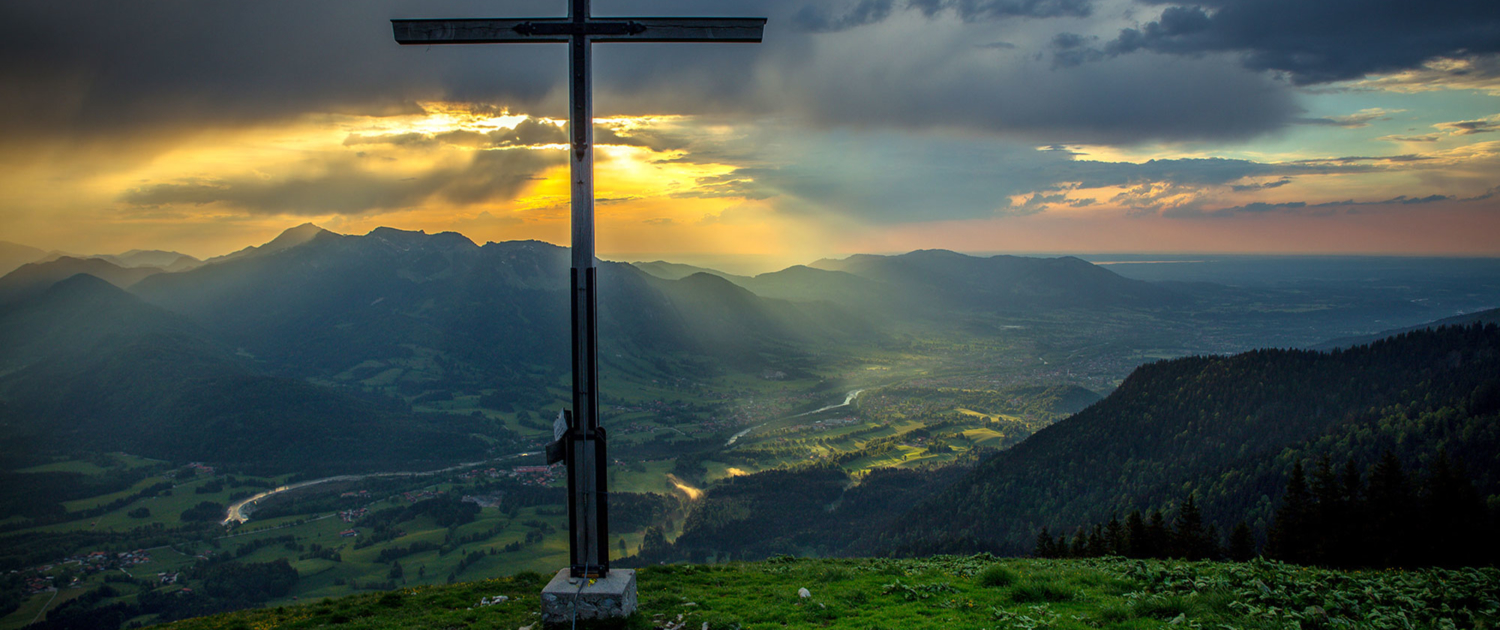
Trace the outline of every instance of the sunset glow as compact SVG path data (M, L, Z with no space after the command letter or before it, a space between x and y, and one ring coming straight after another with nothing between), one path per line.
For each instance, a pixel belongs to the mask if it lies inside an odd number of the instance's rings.
M773 35L759 50L719 52L745 79L729 100L716 100L694 60L649 50L600 57L597 194L600 255L627 258L680 254L768 256L789 263L865 251L941 248L975 251L1198 251L1500 255L1500 226L1500 144L1488 135L1500 128L1500 76L1494 57L1453 52L1421 59L1408 67L1315 80L1248 69L1234 50L1194 57L1073 55L1072 40L1013 37L993 46L976 38L996 36L944 12L923 19L906 10L867 25L812 32L768 3ZM61 83L36 83L30 97L86 99L60 112L21 111L34 120L0 144L6 240L85 254L162 247L206 258L265 241L289 226L310 221L333 231L358 234L380 226L462 233L479 242L534 238L566 245L569 217L561 76L524 64L552 58L528 50L400 51L380 29L344 34L389 68L372 75L396 80L386 96L258 106L247 115L225 98L239 88L187 82L167 93L131 91L115 103L95 103ZM478 62L503 66L502 75L546 90L421 79L425 71L458 72ZM944 33L944 45L908 51L911 57L894 65L872 43L920 28ZM985 111L969 110L967 101L930 101L959 77L997 88ZM813 80L836 62L877 83L847 86L835 95ZM1145 76L1140 87L1075 83L1105 68ZM1088 19L1099 37L1132 23L1107 2ZM645 88L615 80L634 72L632 64L663 64ZM1109 89L1117 105L1080 119L1068 112L1100 98ZM315 95L354 90L332 74L305 87ZM1171 74L1210 72L1225 85L1177 85ZM122 70L147 76L159 60L126 54ZM267 58L266 73L296 81L293 66ZM1209 101L1245 88L1238 113ZM918 78L905 86L878 83L902 73ZM1005 85L1052 99L1038 106ZM815 44L800 61L787 56L802 44ZM316 65L296 72L339 72L339 66ZM1082 25L1057 22L1064 35Z

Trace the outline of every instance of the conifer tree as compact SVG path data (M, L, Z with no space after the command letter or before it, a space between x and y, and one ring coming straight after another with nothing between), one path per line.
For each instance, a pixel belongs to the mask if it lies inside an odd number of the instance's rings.
M1096 524L1090 529L1087 539L1087 544L1086 557L1100 557L1108 554L1107 547L1107 541L1105 537L1102 525Z
M1076 558L1086 557L1088 548L1084 529L1080 527L1076 530L1071 543L1068 549L1068 556Z
M1308 561L1307 545L1309 516L1312 507L1310 494L1306 482L1305 474L1300 460L1294 464L1282 502L1275 515L1268 542L1267 555L1287 562L1304 563Z
M1160 510L1155 510L1152 514L1146 529L1146 543L1144 557L1157 558L1165 557L1168 552L1169 533L1166 525L1164 516Z
M1201 512L1197 506L1195 493L1189 495L1180 508L1174 524L1172 555L1192 560L1200 560L1209 556L1210 552L1208 538L1204 529Z
M1231 560L1238 562L1245 562L1255 557L1255 543L1253 534L1247 523L1241 520L1231 532L1229 543L1229 556Z
M1132 558L1147 558L1148 534L1146 525L1140 510L1134 510L1126 517L1125 528L1125 556Z
M1415 544L1410 526L1412 512L1418 508L1410 483L1400 461L1392 451L1387 450L1371 471L1366 503L1369 528L1367 559L1376 566L1402 566L1411 561L1414 555L1412 548Z
M1423 551L1429 563L1451 567L1476 564L1474 545L1484 539L1485 514L1483 504L1462 466L1451 462L1445 450L1440 450L1427 477L1424 492L1423 528L1428 535L1424 537L1430 542Z
M1319 461L1312 477L1311 494L1314 504L1308 519L1307 528L1307 562L1327 563L1331 554L1330 549L1335 539L1342 535L1339 528L1343 521L1344 503L1342 498L1343 488L1332 466L1330 457L1325 454Z
M1052 558L1057 557L1056 546L1048 528L1044 526L1036 539L1034 547L1033 556L1040 558Z
M1106 550L1105 555L1126 555L1126 545L1125 530L1117 517L1113 516L1105 527Z

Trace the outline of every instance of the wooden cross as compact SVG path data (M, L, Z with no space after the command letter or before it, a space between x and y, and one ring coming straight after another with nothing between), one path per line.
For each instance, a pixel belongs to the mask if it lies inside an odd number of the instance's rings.
M761 42L765 18L592 18L589 0L570 0L569 18L540 19L392 19L396 42L405 45L561 42L570 46L570 107L572 206L572 337L573 411L563 443L568 471L571 570L573 577L605 577L609 571L607 478L605 468L605 432L598 422L597 285L595 260L591 72L591 44L597 42Z

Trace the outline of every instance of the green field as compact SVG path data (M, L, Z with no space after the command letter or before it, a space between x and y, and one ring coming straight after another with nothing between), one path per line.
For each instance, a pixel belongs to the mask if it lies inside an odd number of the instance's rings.
M1258 561L1246 564L1124 560L1002 560L984 556L911 559L838 560L776 559L764 562L649 567L638 572L639 611L619 626L641 629L665 626L774 630L784 628L1057 628L1061 629L1234 628L1490 628L1500 621L1500 572L1495 569L1341 572ZM526 573L510 578L324 600L316 603L233 613L171 624L173 630L214 630L234 628L316 628L332 626L354 629L482 628L507 629L537 626L542 573ZM505 595L510 601L492 606L479 606L481 598Z

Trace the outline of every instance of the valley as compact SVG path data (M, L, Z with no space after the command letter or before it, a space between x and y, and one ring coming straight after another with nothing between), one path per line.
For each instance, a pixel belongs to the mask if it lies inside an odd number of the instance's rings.
M539 454L567 400L565 250L537 242L475 244L462 237L381 229L360 237L302 228L279 242L192 268L102 281L50 261L0 279L0 457L7 479L0 501L0 568L11 573L0 629L19 628L66 604L111 612L120 624L149 623L251 606L276 606L360 592L550 571L566 561L564 479ZM1022 554L1041 521L1014 514L1011 529L928 537L959 514L973 523L997 516L977 476L1032 467L1041 474L1068 456L1015 447L1102 416L1140 367L1189 356L1201 361L1262 348L1305 347L1407 327L1500 303L1500 264L1428 268L1432 295L1360 279L1296 279L1270 262L1260 277L1235 260L1228 285L1197 277L1138 280L1077 259L984 258L932 251L829 261L750 278L679 265L606 263L602 268L601 414L611 442L611 554L623 567L669 561L718 562L797 556L885 555L978 550ZM1125 509L1172 508L1182 498L1157 488L1095 497L1045 524L1079 528ZM1280 462L1207 503L1211 518L1228 519L1282 470ZM1262 501L1247 512L1266 528L1273 506ZM1157 476L1152 483L1181 488L1181 477ZM1090 443L1073 453L1104 453L1107 445Z

